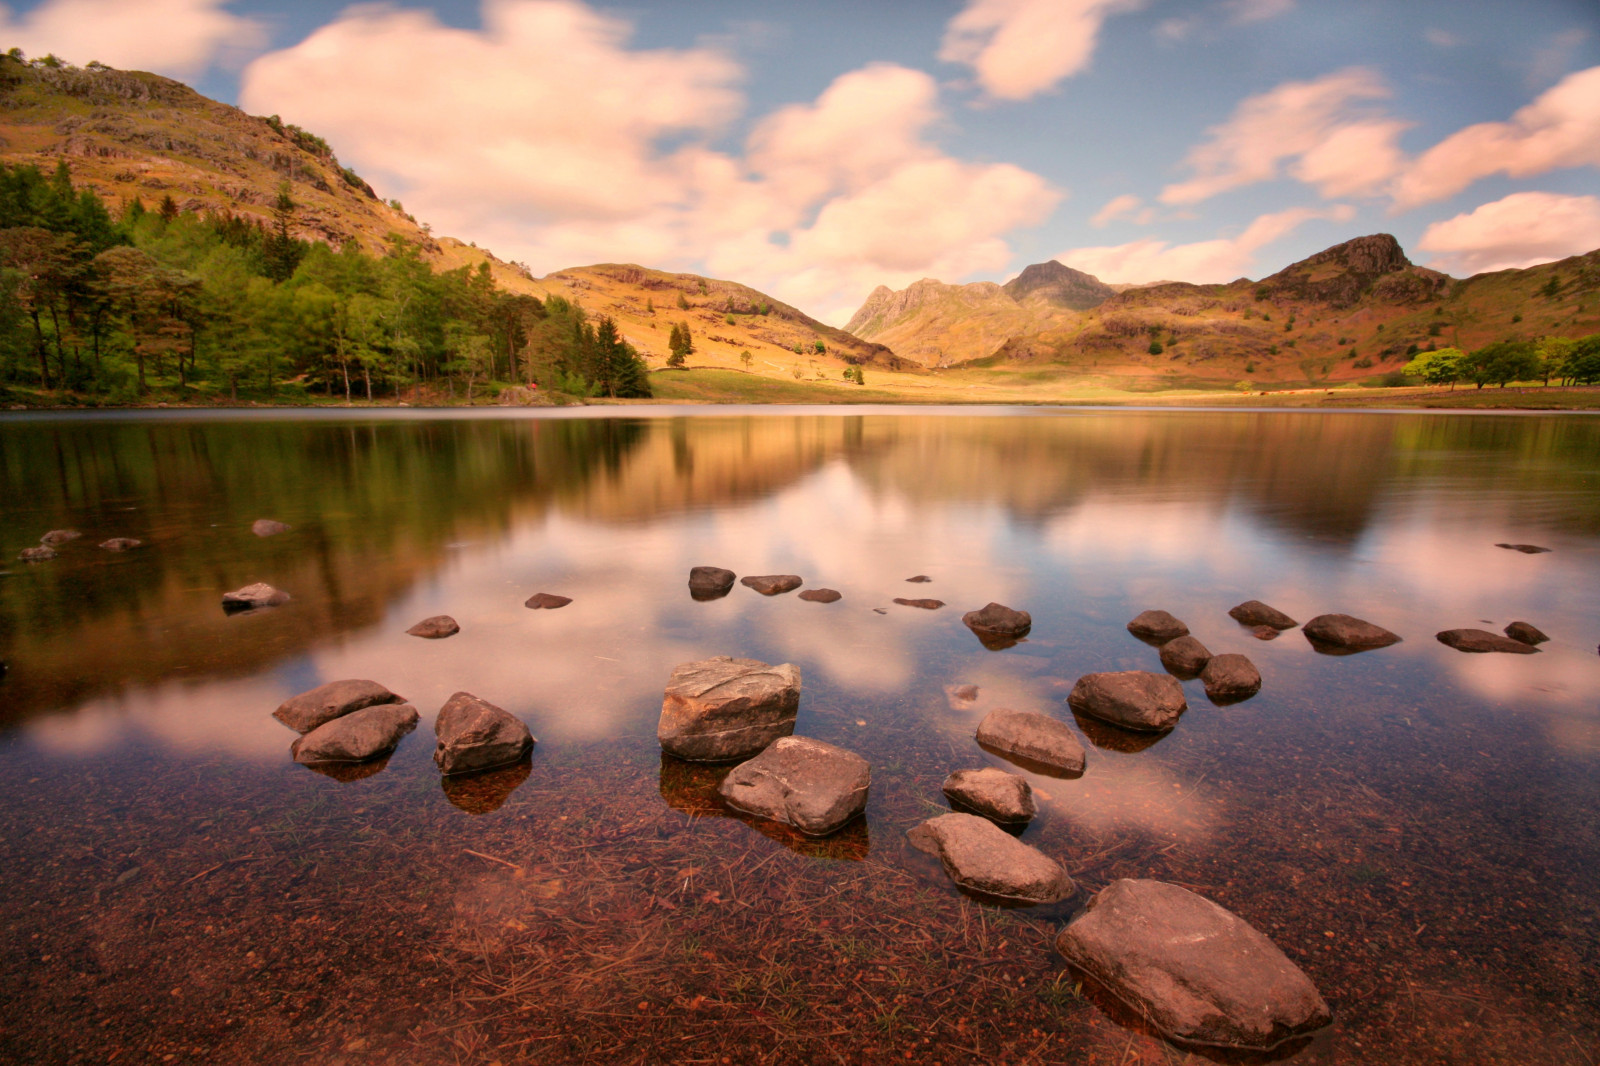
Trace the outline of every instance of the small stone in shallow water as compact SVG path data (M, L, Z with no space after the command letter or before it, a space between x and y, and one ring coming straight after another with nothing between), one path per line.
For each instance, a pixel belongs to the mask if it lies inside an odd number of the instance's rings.
M1255 695L1261 688L1262 680L1258 670L1246 656L1233 653L1225 653L1209 659L1200 675L1208 697L1215 703L1229 703L1241 701Z
M441 639L454 635L459 632L459 626L453 618L447 615L430 616L406 630L408 635L429 639Z
M945 605L944 601L928 598L913 599L903 598L896 598L892 601L897 605L930 610L940 609Z
M1025 611L1015 610L995 602L991 602L983 608L963 614L963 623L976 632L1010 636L1020 636L1026 634L1031 628L1031 615Z
M1241 624L1250 627L1267 626L1277 630L1293 629L1298 623L1290 616L1258 600L1248 600L1229 610L1229 615Z
M1527 554L1532 554L1547 553L1553 550L1545 547L1529 544L1497 543L1495 546L1499 548L1511 550Z
M252 533L259 537L269 537L289 531L292 527L278 521L270 519L258 519L251 526Z
M714 593L726 593L732 586L737 577L734 571L714 566L696 566L691 569L688 584L691 592Z
M978 726L975 738L980 745L1005 757L1034 764L1054 774L1081 774L1085 766L1085 750L1070 726L1043 713L1000 708L990 712Z
M734 810L790 825L809 836L824 836L837 830L865 809L870 783L870 765L854 752L810 738L787 736L776 739L755 757L734 768L719 786L719 793Z
M435 721L436 745L434 760L441 771L446 775L486 770L518 762L531 751L537 742L522 721L501 708L466 692L456 692L442 707Z
M1362 650L1388 646L1401 641L1399 636L1377 625L1349 615L1334 613L1317 616L1306 623L1301 630L1314 645L1323 645L1337 649Z
M1189 629L1183 622L1164 610L1147 610L1142 612L1127 624L1127 630L1142 639L1158 642L1165 642L1189 634Z
M796 575L761 575L742 578L741 583L764 595L772 596L791 591L801 586L803 579Z
M948 775L941 786L946 797L1000 824L1025 824L1032 820L1037 811L1030 785L1024 778L993 767L959 770Z
M47 546L24 548L18 555L19 560L27 562L39 562L51 560L57 557L56 550Z
M1167 642L1160 647L1159 656L1163 666L1173 675L1183 678L1191 678L1199 675L1212 656L1208 649L1196 638L1191 635L1185 635ZM1275 636L1277 631L1273 630Z
M1187 707L1181 684L1170 675L1136 671L1090 673L1079 678L1067 699L1072 709L1085 716L1138 732L1160 733L1172 730Z
M916 575L905 580L909 583L926 583L932 581L931 577L924 575Z
M1531 624L1523 621L1514 621L1505 627L1504 631L1507 636L1526 644L1533 645L1546 642L1550 639L1546 634Z
M939 858L948 876L960 887L991 896L1026 903L1053 903L1073 893L1075 886L1065 870L1058 862L1005 832L988 819L974 815L955 812L931 818L908 831L908 839L915 848Z
M66 529L60 529L47 532L40 539L41 544L54 547L79 538L83 535L78 530Z
M268 584L258 582L224 594L222 600L224 609L230 611L279 606L290 601L290 594Z
M881 615L885 615L888 613L886 608L872 608L873 612Z
M947 697L947 701L952 709L960 710L966 708L976 701L979 695L979 686L971 684L944 685L944 691Z
M1275 639L1281 635L1281 631L1273 627L1265 625L1251 627L1249 631L1251 635L1262 641L1270 641Z
M1435 635L1439 642L1462 652L1477 653L1497 652L1515 654L1537 654L1539 649L1520 640L1483 630L1467 628L1442 631Z
M803 590L799 595L799 599L810 602L829 603L836 602L842 598L842 594L835 590L827 588Z
M771 665L755 660L720 656L680 665L674 669L666 687L657 735L663 750L683 760L712 762L748 758L778 738L793 733L801 685L800 669L792 664Z
M120 552L135 549L144 545L141 539L117 537L100 542L99 547L106 550Z
M391 752L402 738L414 730L418 721L417 710L408 704L383 704L366 707L328 722L305 734L295 741L290 749L295 761L304 764L330 762L363 762Z
M533 595L525 602L525 606L531 609L558 609L573 602L571 598L554 594L541 592Z

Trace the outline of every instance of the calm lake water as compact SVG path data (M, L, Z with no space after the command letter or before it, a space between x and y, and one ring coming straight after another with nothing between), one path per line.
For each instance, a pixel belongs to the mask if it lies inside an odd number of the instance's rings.
M0 420L0 877L0 1061L53 1062L1195 1062L1064 972L1051 939L1087 894L1120 877L1153 877L1189 886L1249 919L1307 971L1336 1011L1334 1027L1286 1056L1297 1063L1595 1063L1600 1019L1600 418L1412 414L724 409L709 414L634 408L537 414L185 413ZM1188 681L1189 712L1170 736L1140 744L1079 721L1090 755L1081 779L1032 778L1042 813L1022 838L1064 862L1081 892L1052 909L1001 909L964 897L903 834L946 806L938 784L951 769L1004 764L972 742L975 724L994 707L1043 710L1073 722L1064 696L1083 672L1161 667L1124 624L1146 607L1171 610L1214 652L1245 652L1265 678L1255 699L1218 708ZM797 731L859 751L874 767L867 817L821 843L724 811L714 793L722 772L662 758L653 731L671 667L717 653L799 664L805 681ZM377 679L416 704L424 722L375 773L341 781L294 764L272 709L296 691L345 677ZM431 761L433 714L462 689L523 717L540 741L529 765L444 785ZM1297 629L1264 643L1225 614L1252 597L1298 617L1349 612L1398 632L1404 643L1351 657L1317 654ZM750 591L696 603L684 582L694 564L801 576L844 595L828 605ZM1443 628L1501 628L1521 618L1552 635L1537 656L1467 655L1435 642ZM983 648L959 617L993 600L1032 612L1031 637L1002 652ZM292 593L285 607L227 616L220 594L259 580ZM48 529L83 531L46 564L15 561ZM440 612L460 622L459 636L424 642L404 630ZM557 612L523 608L539 590L573 597ZM294 527L270 539L249 532L258 517ZM146 541L121 555L95 546L117 535ZM946 601L934 612L893 605L906 595ZM1533 542L1549 554L1506 552L1496 542ZM979 686L975 703L946 696L959 683Z

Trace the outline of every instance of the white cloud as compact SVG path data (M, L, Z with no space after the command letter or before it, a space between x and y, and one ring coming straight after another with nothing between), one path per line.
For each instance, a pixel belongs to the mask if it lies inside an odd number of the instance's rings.
M1499 172L1520 179L1563 167L1600 166L1600 67L1593 67L1567 76L1505 122L1480 123L1458 131L1423 154L1400 177L1395 186L1396 208L1404 209L1450 197L1482 178Z
M1113 198L1089 219L1090 224L1099 229L1117 219L1136 215L1143 202L1140 197L1130 194L1123 194Z
M84 0L49 0L18 18L7 6L0 4L0 36L32 57L52 53L77 64L99 61L118 68L143 70L181 77L198 75L217 63L236 62L265 43L264 26L256 20L235 15L223 10L228 0Z
M1428 265L1459 276L1498 270L1527 267L1600 248L1600 199L1595 196L1570 196L1544 192L1518 192L1470 211L1428 226L1417 244L1420 249L1438 254Z
M814 102L782 108L757 122L742 155L714 149L710 143L743 108L740 66L717 49L639 50L628 47L629 25L571 0L484 0L482 31L445 28L425 12L372 6L353 8L293 48L262 57L246 69L241 96L247 109L275 112L330 139L345 160L440 231L471 239L543 272L599 261L631 261L738 278L830 321L845 321L875 284L903 285L929 273L953 279L1003 267L1011 255L1004 233L1041 220L1063 195L1035 174L1006 164L972 164L946 156L926 133L941 117L936 83L927 73L882 63L840 75Z
M1312 81L1288 82L1240 103L1228 121L1211 129L1209 139L1190 150L1185 161L1195 176L1164 188L1159 199L1168 204L1194 204L1232 189L1278 178L1282 166L1293 159L1289 173L1330 197L1375 193L1391 178L1402 161L1396 141L1409 124L1361 109L1359 102L1388 98L1389 90L1374 71L1353 67Z
M1082 71L1090 61L1101 25L1109 15L1141 6L1142 0L969 0L968 5L949 22L939 55L942 60L971 66L981 87L992 97L1011 100L1027 99Z
M1057 261L1113 283L1146 283L1165 279L1200 283L1221 283L1248 275L1255 265L1255 252L1281 238L1305 222L1317 219L1345 221L1355 216L1349 205L1335 205L1325 209L1295 208L1259 216L1237 237L1174 245L1150 237L1116 246L1078 248L1056 256Z

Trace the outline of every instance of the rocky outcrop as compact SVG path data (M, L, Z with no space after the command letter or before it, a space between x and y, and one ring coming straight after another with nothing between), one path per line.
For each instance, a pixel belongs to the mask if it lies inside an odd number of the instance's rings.
M433 759L441 772L448 775L487 770L518 762L532 750L536 742L523 722L501 708L466 692L456 692L442 707L435 721L436 746Z
M1035 817L1037 810L1030 785L1024 778L992 767L978 769L958 770L948 775L942 784L942 790L948 799L997 823L1008 825L1026 824Z
M870 785L870 767L866 760L851 751L810 738L787 736L775 740L758 755L734 768L719 786L719 795L735 810L792 826L808 836L823 836L835 831L864 810Z
M1198 639L1191 635L1183 635L1161 645L1159 655L1162 665L1172 674L1181 678L1190 678L1198 676L1212 657L1210 652Z
M1147 610L1142 612L1127 624L1128 631L1145 640L1158 643L1163 643L1189 634L1189 629L1183 622L1164 610Z
M803 590L799 595L799 599L810 602L829 603L836 602L842 598L842 594L835 590L827 588Z
M1095 895L1057 937L1056 948L1065 958L1171 1038L1190 1043L1237 1049L1268 1050L1328 1025L1332 1012L1310 979L1266 937L1237 915L1186 889L1154 880L1117 880Z
M426 618L408 629L406 634L429 639L441 639L454 635L459 632L459 626L453 618L447 615L439 615Z
M1527 643L1502 635L1479 629L1468 628L1442 631L1435 635L1439 642L1463 652L1484 653L1537 654L1539 649Z
M1142 671L1088 673L1078 679L1068 697L1069 706L1080 714L1136 732L1162 733L1172 730L1187 707L1181 684L1172 676Z
M258 519L251 525L251 532L258 537L269 537L289 531L292 527L278 521L270 519Z
M1531 624L1523 621L1514 621L1505 627L1504 631L1507 636L1513 639L1529 645L1534 645L1546 642L1550 639L1546 634Z
M569 597L541 592L533 595L525 602L525 606L530 609L559 609L574 601Z
M800 587L803 583L802 577L795 575L761 575L742 578L741 583L766 596L772 596L788 592Z
M392 752L402 738L415 729L419 717L415 708L407 704L381 704L357 710L321 725L297 739L290 749L295 761L303 764L364 762Z
M290 601L290 595L268 584L258 582L224 594L222 598L222 605L226 611L238 611L258 608L279 606Z
M1094 276L1064 265L1054 259L1043 263L1027 265L1017 277L1002 285L1002 290L1019 303L1031 297L1041 299L1052 305L1076 311L1085 311L1097 306L1116 294L1116 290Z
M1243 654L1225 653L1210 658L1200 675L1207 695L1213 702L1221 704L1238 702L1253 696L1260 691L1262 679L1255 665Z
M898 605L929 610L935 610L945 606L944 601L928 598L896 598L892 601Z
M755 660L721 656L677 666L668 681L658 726L658 738L664 751L684 760L713 762L749 758L777 739L793 733L801 685L800 669L792 664L771 665Z
M1229 610L1229 615L1241 624L1249 627L1268 626L1275 630L1287 630L1297 626L1298 622L1286 614L1258 600L1248 600Z
M1313 644L1333 649L1362 650L1384 647L1400 642L1401 638L1388 630L1367 621L1347 615L1334 613L1317 616L1305 624L1302 630Z
M305 734L328 722L369 706L403 702L401 698L376 681L355 679L329 682L290 698L280 705L273 716L288 727Z
M989 896L1026 903L1053 903L1071 894L1075 886L1062 865L1002 830L986 818L963 813L952 813L934 817L908 831L908 839L915 848L939 858L947 875L960 887Z
M1043 768L1056 774L1081 774L1085 767L1085 751L1077 736L1067 724L1039 712L996 709L988 714L977 728L976 741L986 749L1013 760Z

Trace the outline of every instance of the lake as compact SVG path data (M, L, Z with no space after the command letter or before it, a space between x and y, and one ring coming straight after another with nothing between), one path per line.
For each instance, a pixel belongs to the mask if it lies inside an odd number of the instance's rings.
M0 1060L22 1062L1077 1062L1263 1061L1181 1052L1064 968L1053 935L1089 894L1118 878L1159 878L1197 891L1249 920L1309 974L1336 1013L1332 1028L1275 1056L1299 1063L1594 1063L1600 1020L1600 420L1593 417L1205 411L609 408L539 412L165 412L0 418L0 895ZM715 791L726 770L663 757L654 730L673 666L720 653L799 665L804 683L796 732L853 749L873 765L866 817L819 841L725 809ZM904 834L948 807L939 784L952 769L1009 765L974 744L976 723L997 707L1048 712L1084 736L1088 768L1075 780L1028 773L1041 811L1021 839L1064 863L1080 891L1048 908L1003 907L963 895ZM1171 610L1213 651L1248 654L1265 681L1254 699L1218 707L1190 680L1182 722L1155 741L1073 718L1064 697L1082 673L1161 667L1124 625L1145 608ZM273 710L290 695L337 678L374 678L414 703L423 721L387 760L333 776L295 764ZM477 777L442 779L431 760L433 714L460 689L510 710L539 738L530 762ZM1297 629L1262 641L1226 613L1253 598L1298 618L1343 611L1396 631L1402 643L1355 655L1321 655ZM705 603L688 595L688 569L705 563L747 574L793 573L844 594L830 605L744 589ZM1463 654L1434 640L1436 631L1517 621L1550 634L1538 655ZM1026 641L990 651L960 621L992 600L1032 613ZM221 594L259 580L291 593L284 606L228 615ZM16 557L58 527L83 532L46 563ZM429 642L404 631L436 613L455 617L460 634ZM573 598L559 611L524 608L541 590ZM260 517L293 527L266 539L250 532ZM120 554L95 546L110 536L145 542ZM904 596L944 600L936 611L895 605Z

